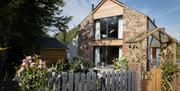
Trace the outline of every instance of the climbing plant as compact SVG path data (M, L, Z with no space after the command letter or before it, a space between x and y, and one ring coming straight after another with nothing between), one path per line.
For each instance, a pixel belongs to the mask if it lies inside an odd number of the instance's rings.
M177 67L177 65L173 62L172 58L173 60L173 51L172 46L168 46L165 50L164 48L163 50L160 54L161 58L160 56L161 64L161 72L162 78L161 83L162 91L167 91L171 90L169 91L174 91L173 87L172 86L172 82L174 79L174 78L180 71Z

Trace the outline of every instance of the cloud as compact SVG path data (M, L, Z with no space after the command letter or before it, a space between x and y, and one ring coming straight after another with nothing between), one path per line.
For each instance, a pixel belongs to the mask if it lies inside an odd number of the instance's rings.
M177 6L175 7L168 10L166 10L168 11L163 14L161 14L157 17L159 18L171 15L171 14L176 13L180 14L180 6Z

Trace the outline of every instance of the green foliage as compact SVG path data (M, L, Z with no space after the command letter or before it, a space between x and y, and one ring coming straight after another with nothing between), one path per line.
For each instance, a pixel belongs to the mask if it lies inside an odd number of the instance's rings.
M68 27L67 25L69 21L70 21L72 17L62 15L62 11L64 4L63 0L0 0L0 46L3 47L10 47L16 51L10 51L7 53L8 57L2 66L3 71L1 71L3 76L7 74L12 77L14 76L15 66L20 64L20 60L19 62L21 55L22 57L22 49L25 53L28 49L28 53L31 53L31 51L34 51L37 47L34 40L38 37L41 36L45 36L45 33L50 30L49 27L54 27L58 29L60 31L64 31L69 28ZM1 76L2 80L4 77ZM19 50L17 52L16 48L17 49Z
M81 58L76 57L71 61L73 62L69 63L70 65L70 69L68 69L72 72L86 72L90 69L88 68L91 68L94 66L92 64L86 61L81 59Z
M20 69L18 70L17 75L18 76L20 77L20 89L23 91L32 91L30 90L37 91L52 91L52 90L57 88L53 86L57 83L54 82L50 82L52 81L50 79L55 76L57 75L55 74L60 74L60 72L64 71L64 67L66 66L63 61L59 61L57 64L53 65L52 66L48 68L44 65L43 66L42 61L37 55L36 58L35 57L34 62L30 62L32 61L30 60L29 59L23 62Z
M8 49L9 48L1 48L0 46L0 52L1 52Z
M78 58L75 58L71 64L70 62L71 67L70 65L70 70L73 72L80 72L81 70L81 66L82 60Z
M76 38L76 36L78 32L78 28L76 27L74 27L74 28L67 32L61 32L56 34L55 37L57 39L60 41L64 42L66 44L70 43L75 36Z
M20 76L20 86L22 91L32 91L30 90L37 91L41 90L44 91L52 91L52 90L57 88L55 87L56 88L53 87L55 83L54 82L49 84L47 84L48 80L49 79L47 75L51 74L49 75L54 76L52 75L57 76L57 74L60 74L64 72L76 72L74 73L81 72L88 72L90 67L92 67L92 65L88 64L87 64L81 60L82 59L76 57L76 58L73 59L73 62L69 63L66 63L62 60L60 60L57 64L53 65L50 67L46 69L44 68L39 67L38 64L34 65L33 67L29 67L28 70L26 67L26 69L22 67L23 68L19 69L18 73L16 74Z
M165 91L174 91L172 87L172 84L171 84L174 79L174 78L180 71L177 66L173 61L173 50L172 46L174 45L171 45L161 51L160 55L161 67L161 72L162 78L161 82L162 90Z
M124 57L120 59L115 58L117 59L113 60L114 64L113 62L114 67L116 70L119 69L123 68L124 69L128 70L128 62L127 58Z
M176 53L177 51L176 55L179 60L180 58L180 44L177 44L177 48Z
M67 71L69 70L70 66L70 64L65 62L66 61L60 60L59 61L59 62L54 65L51 66L56 69L57 69L56 72Z
M49 30L50 29L48 28L53 26L61 31L64 31L69 28L68 27L67 25L69 21L70 21L72 17L64 16L61 15L62 11L62 6L63 8L64 4L63 0L1 0L0 3L0 33L2 38L1 39L4 39L0 41L1 46L8 46L13 47L15 46L28 48L28 47L32 48L34 46L34 42L33 40L35 37L45 35L45 32Z
M174 78L177 74L178 72L179 74L180 70L178 69L176 64L174 64L172 60L169 60L167 61L161 64L163 65L161 66L162 72L162 85L164 89L164 91L169 91L167 90L171 88L170 82L172 82Z
M47 86L46 81L47 83L48 78L44 76L48 75L46 74L48 73L46 69L44 69L36 67L32 67L32 69L30 66L30 68L23 71L21 77L21 81L20 86L22 91L28 91L32 90L37 91L41 89L41 88L48 89Z

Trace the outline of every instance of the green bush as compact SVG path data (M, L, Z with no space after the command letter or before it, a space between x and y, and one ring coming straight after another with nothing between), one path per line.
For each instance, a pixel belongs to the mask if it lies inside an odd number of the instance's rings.
M163 62L161 68L162 70L161 75L162 73L162 78L161 82L162 82L163 91L169 91L167 90L172 89L171 84L170 84L173 80L176 75L180 72L179 68L178 70L176 63L175 65L172 60L167 60L169 61Z
M74 73L81 72L88 72L90 67L92 67L92 65L86 62L81 59L76 57L76 58L73 59L71 63L66 63L60 59L59 62L54 65L53 65L50 67L44 67L38 63L41 59L39 59L37 58L33 63L35 63L36 64L31 65L32 63L28 63L27 61L24 61L24 63L22 63L21 67L18 71L17 76L21 77L20 78L20 89L23 91L32 91L30 90L37 91L41 90L44 91L51 91L55 89L56 89L56 82L52 82L48 83L49 80L54 76L54 77L58 77L58 75L63 73L64 72L76 72ZM50 78L47 76L50 75Z
M128 62L127 58L123 57L124 58L118 59L117 58L113 60L113 65L116 70L119 69L123 68L124 69L128 70Z
M41 89L39 88L44 88L49 90L46 83L48 79L49 78L45 77L48 73L46 69L44 69L36 67L31 67L33 68L26 69L23 71L21 76L19 77L21 77L21 81L20 86L22 91L28 91L32 90L37 91Z
M81 59L82 58L75 57L70 64L70 69L68 69L72 72L86 72L90 69L88 68L91 68L95 65L91 65L93 64L89 62Z

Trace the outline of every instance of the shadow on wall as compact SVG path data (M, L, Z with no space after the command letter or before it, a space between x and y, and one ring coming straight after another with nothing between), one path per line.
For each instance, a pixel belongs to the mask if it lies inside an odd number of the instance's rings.
M78 48L78 52L79 56L83 57L84 58L86 59L84 60L92 60L93 46L91 43L93 42L93 25L92 27L93 23L91 18L86 21L83 21L79 27L79 32L78 45L79 43Z

